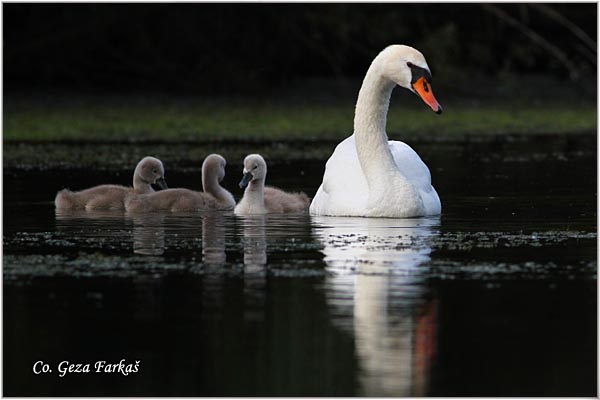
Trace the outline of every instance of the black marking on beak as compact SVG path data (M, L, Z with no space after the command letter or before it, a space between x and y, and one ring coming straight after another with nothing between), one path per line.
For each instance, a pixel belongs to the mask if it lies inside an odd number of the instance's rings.
M168 189L168 187L164 177L160 177L162 178L157 179L154 184L160 190Z
M430 85L432 82L432 77L429 71L421 67L419 67L409 62L407 62L407 66L411 69L411 84L413 84L417 82L421 77L425 77L425 79Z
M435 113L439 115L442 114L442 106L440 105L438 105L438 109Z
M253 178L253 175L250 173L252 172L246 172L243 177L239 184L240 188L245 189Z

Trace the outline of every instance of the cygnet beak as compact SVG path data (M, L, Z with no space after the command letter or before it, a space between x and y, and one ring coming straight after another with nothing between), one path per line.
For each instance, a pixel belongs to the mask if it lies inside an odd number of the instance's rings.
M245 172L243 178L240 182L239 184L240 188L245 189L252 180L253 178L253 174L252 176L251 172Z
M164 178L165 177L160 177L162 178L157 179L154 184L161 190L168 189L168 187Z

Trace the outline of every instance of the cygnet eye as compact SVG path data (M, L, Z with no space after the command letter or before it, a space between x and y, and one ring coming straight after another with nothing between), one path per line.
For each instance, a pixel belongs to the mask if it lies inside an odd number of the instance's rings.
M154 174L157 174L158 172L155 168L153 171Z
M255 165L253 168L253 170L257 169L258 165Z

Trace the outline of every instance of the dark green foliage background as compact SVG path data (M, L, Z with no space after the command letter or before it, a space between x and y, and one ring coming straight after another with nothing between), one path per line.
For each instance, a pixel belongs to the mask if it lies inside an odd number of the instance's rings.
M505 77L514 74L550 74L557 78L576 79L595 75L595 49L590 49L580 36L596 39L597 4L581 4L405 4L199 4L4 4L4 84L7 89L54 87L80 89L173 91L205 94L224 93L260 93L312 77L343 79L362 76L374 56L388 44L399 43L415 46L425 54L434 74L442 69L446 78L467 82L473 76Z

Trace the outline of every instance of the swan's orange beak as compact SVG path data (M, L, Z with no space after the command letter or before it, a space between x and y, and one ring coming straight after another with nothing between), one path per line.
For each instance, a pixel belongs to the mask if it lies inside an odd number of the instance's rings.
M442 114L442 108L435 98L431 86L423 76L412 85L413 90L417 93L426 104L429 105L432 110L438 114Z

